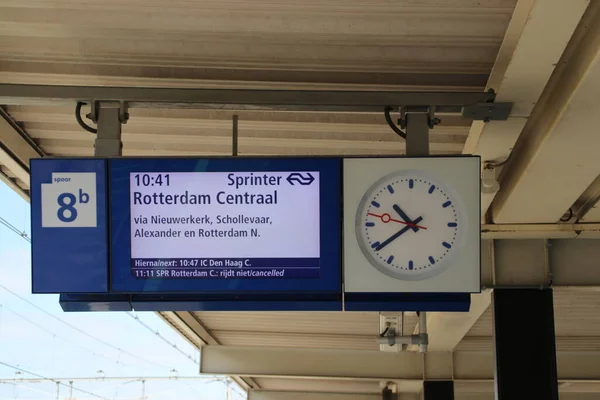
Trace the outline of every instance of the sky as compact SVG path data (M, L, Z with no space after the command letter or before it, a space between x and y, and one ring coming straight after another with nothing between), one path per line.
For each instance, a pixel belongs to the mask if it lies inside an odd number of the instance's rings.
M199 352L154 313L96 312L92 313L64 313L60 307L57 295L32 295L31 290L31 247L29 242L0 223L0 400L34 400L55 399L66 400L99 399L126 400L192 399L227 400L227 390L224 378L199 376ZM0 181L0 217L30 237L30 205ZM232 400L245 399L245 395L234 383L230 392ZM49 380L31 383L31 378Z

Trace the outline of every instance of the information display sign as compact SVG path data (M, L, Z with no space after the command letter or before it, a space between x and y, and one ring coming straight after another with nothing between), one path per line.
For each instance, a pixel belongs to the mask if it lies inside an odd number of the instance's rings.
M109 159L112 226L112 288L114 292L166 292L196 291L209 292L238 291L338 291L341 286L340 267L340 161L331 159L206 159L201 161L190 159L124 159Z
M318 278L320 249L319 214L319 171L304 171L300 172L248 172L130 173L131 241L131 273L137 278Z
M468 311L470 294L480 291L479 160L476 156L410 158L281 158L112 158L40 159L31 161L32 257L33 293L59 293L62 309L72 311L118 310L163 311L167 310L306 311Z

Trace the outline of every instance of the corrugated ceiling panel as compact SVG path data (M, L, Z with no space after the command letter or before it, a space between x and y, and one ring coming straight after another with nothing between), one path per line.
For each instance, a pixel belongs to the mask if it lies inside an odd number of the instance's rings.
M492 321L493 315L491 306L488 308L481 316L471 329L469 331L466 336L484 336L491 337L493 333L492 330Z
M219 341L223 345L271 346L278 347L332 348L380 351L376 341L378 333L379 321L378 313L306 312L245 312L241 313L233 312L222 313L218 312L197 312L195 314ZM416 315L406 313L404 321L405 325L404 334L412 334L417 322Z
M330 334L334 335L348 333L359 335L378 335L379 313L368 313L364 312L356 313L328 312L195 312L196 316L201 319L207 328L211 330L261 332L269 332Z
M4 0L0 6L0 52L4 56L0 71L0 81L18 83L178 86L294 87L359 85L390 86L484 87L517 0L456 0L390 1L330 0L299 2L272 0L249 1L233 0L170 1L168 8L159 0L107 0L100 3L89 0Z
M212 333L218 337L221 344L226 345L241 345L256 346L279 347L300 347L309 348L342 349L367 350L379 351L379 347L376 334L370 335L340 335L333 334L327 335L319 334L297 333L270 333L251 331L233 331L213 330Z
M600 307L600 291L576 291L568 289L555 288L554 294L555 328L557 336L589 337L600 336L600 315L597 314ZM493 335L492 328L492 308L490 307L484 313L468 333L467 336L485 336L490 337Z
M578 291L555 289L554 300L556 336L600 336L600 316L598 312L600 308L600 291Z
M600 352L600 337L576 336L560 336L556 338L556 349L560 352L575 352L579 351L586 352ZM461 352L493 352L494 343L492 337L482 336L469 336L462 340L455 350Z

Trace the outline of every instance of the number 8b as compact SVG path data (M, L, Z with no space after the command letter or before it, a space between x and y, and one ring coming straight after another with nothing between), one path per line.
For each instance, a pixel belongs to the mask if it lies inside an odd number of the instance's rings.
M69 193L63 193L58 196L57 202L60 207L57 212L57 216L60 221L67 223L73 222L77 217L77 211L75 207L76 201L76 195ZM68 216L64 215L68 210Z

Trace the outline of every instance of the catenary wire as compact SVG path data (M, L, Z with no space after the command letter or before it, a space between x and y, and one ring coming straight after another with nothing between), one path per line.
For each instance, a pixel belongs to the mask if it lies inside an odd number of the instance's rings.
M125 366L137 368L141 367L146 368L141 366L129 364L123 362L97 353L93 350L81 345L72 342L71 340L64 338L21 314L4 305L0 304L0 309L5 310L15 315L42 330L53 336L62 340L68 343L72 346L86 351L96 356L115 363Z
M181 354L195 363L198 364L200 363L192 356L186 353L182 350L174 343L171 342L164 337L157 331L155 331L149 326L141 320L140 320L138 316L130 312L125 313L135 320L141 325L151 332L157 336L163 341L176 350Z
M0 364L18 371L32 375L40 378L47 379L60 385L71 388L76 391L98 398L105 400L109 400L108 398L100 396L91 392L66 384L56 380L47 378L39 374L34 373L25 369L11 365L0 360Z
M148 360L142 357L120 348L83 330L65 321L40 307L1 284L0 283L0 288L1 288L8 292L42 312L63 324L96 341L130 356L134 358L144 362L161 368L165 368L170 370L171 368L166 365L157 363L153 361Z

